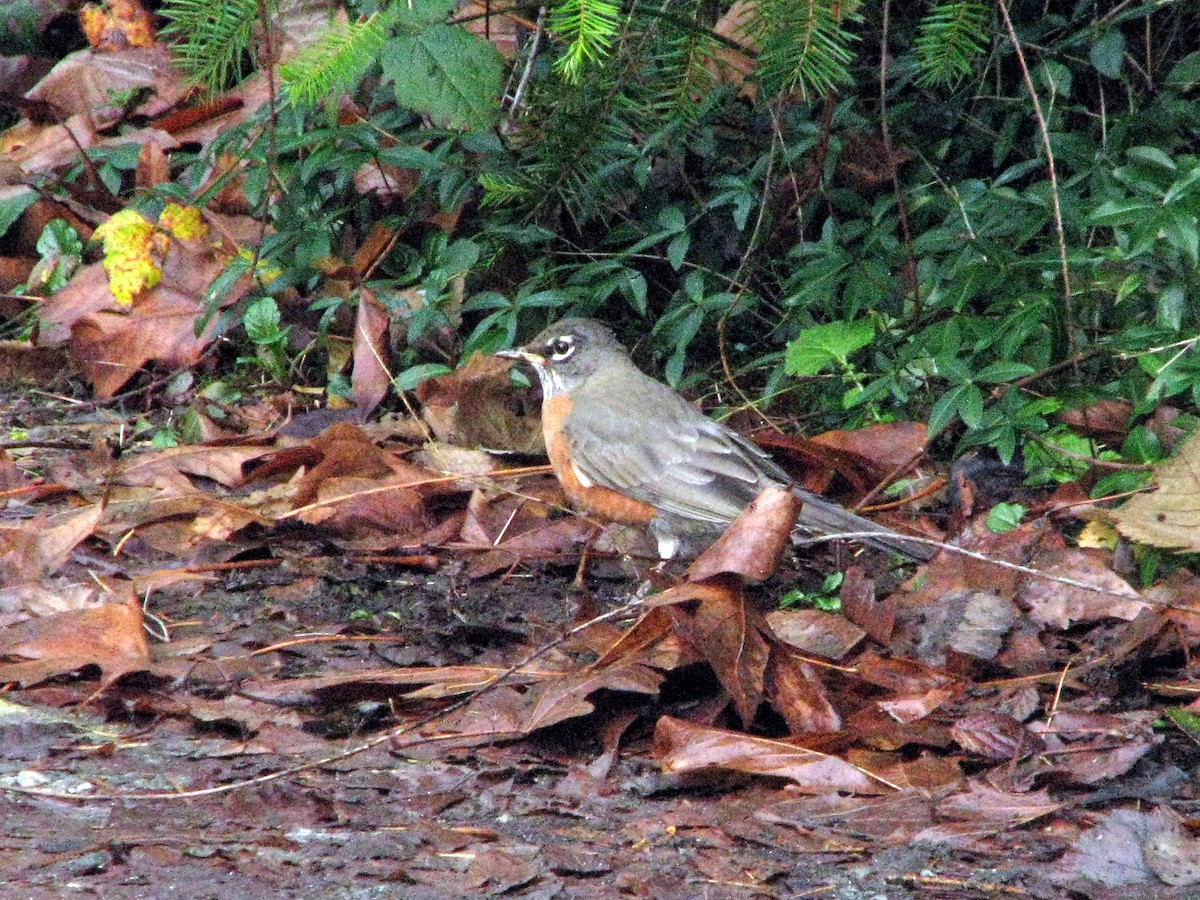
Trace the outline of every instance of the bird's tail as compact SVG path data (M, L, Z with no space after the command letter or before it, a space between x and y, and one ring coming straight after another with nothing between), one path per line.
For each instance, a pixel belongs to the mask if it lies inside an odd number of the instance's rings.
M849 511L834 502L802 489L792 487L792 493L802 501L802 508L798 518L797 529L801 534L805 532L823 535L864 532L887 533L868 538L860 538L862 542L883 550L897 552L917 561L925 561L932 557L936 548L907 539L902 534Z

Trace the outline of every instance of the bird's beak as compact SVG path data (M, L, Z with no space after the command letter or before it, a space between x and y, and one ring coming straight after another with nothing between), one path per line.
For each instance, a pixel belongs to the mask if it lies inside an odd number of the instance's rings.
M523 361L535 366L543 366L546 361L545 356L520 348L510 350L498 351L493 355L503 358Z

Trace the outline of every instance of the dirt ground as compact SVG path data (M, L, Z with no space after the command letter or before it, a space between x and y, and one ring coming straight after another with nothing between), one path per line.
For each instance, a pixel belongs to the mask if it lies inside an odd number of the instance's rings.
M172 623L173 644L159 644L160 661L198 654L176 677L134 675L84 707L52 716L12 708L0 723L3 746L0 783L79 793L80 802L6 793L0 875L5 897L370 897L673 898L815 897L857 900L904 897L1197 897L1200 892L1074 889L1054 882L1046 862L1061 855L1069 835L1033 828L985 834L965 852L943 844L894 840L937 799L909 791L875 798L807 797L769 779L662 775L647 757L652 714L702 703L713 692L703 676L677 680L654 709L606 705L598 715L628 725L618 751L593 719L575 719L530 739L464 747L436 740L401 748L384 746L268 784L191 799L123 801L83 800L100 792L174 791L224 785L352 747L393 720L387 701L342 687L314 699L276 694L264 715L263 688L279 679L391 664L447 664L493 657L559 634L579 606L566 570L529 578L466 582L445 571L434 575L331 563L326 573L299 573L286 567L238 573L201 592L172 591L151 611ZM27 689L20 701L47 710L92 693L96 680ZM1180 747L1162 746L1126 789L1148 792L1177 768L1165 764ZM344 635L347 623L378 640L313 643L251 655L303 635ZM594 583L599 604L609 603L630 585L621 579ZM1195 787L1175 780L1182 813L1196 815Z

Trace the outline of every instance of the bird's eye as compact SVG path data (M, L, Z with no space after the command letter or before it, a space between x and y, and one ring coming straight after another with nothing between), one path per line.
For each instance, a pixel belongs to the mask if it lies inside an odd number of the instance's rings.
M568 336L562 336L551 341L548 346L552 359L560 361L565 359L571 355L574 349L574 343L572 338Z

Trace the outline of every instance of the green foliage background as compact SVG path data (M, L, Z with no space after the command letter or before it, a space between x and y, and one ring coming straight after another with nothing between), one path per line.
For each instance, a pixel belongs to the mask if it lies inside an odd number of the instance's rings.
M1021 447L1063 448L1058 413L1103 398L1128 399L1140 416L1168 399L1191 410L1200 396L1200 315L1200 25L1188 3L955 2L858 4L825 0L761 0L746 7L738 36L759 48L745 83L717 74L731 43L720 27L728 2L674 0L662 5L564 0L540 20L536 5L511 8L526 24L516 58L505 64L488 41L466 32L450 0L351 6L354 24L337 27L283 69L291 100L272 122L229 133L216 147L253 161L248 190L267 207L276 230L263 254L286 274L263 291L299 290L322 310L320 258L352 249L378 220L403 234L369 285L385 300L404 288L423 288L426 306L393 303L411 338L398 359L403 385L436 371L419 338L435 329L455 328L460 353L504 347L563 314L598 315L615 324L679 385L735 381L740 393L812 429L912 417L956 449L986 444L1008 459ZM184 59L202 76L229 79L233 64L214 58L238 32L224 16L211 44L188 15L194 0L169 0ZM384 205L354 189L354 172L365 163L415 172L416 188L405 200ZM452 238L427 225L432 211L462 211ZM337 115L337 96L355 101L356 116Z

